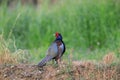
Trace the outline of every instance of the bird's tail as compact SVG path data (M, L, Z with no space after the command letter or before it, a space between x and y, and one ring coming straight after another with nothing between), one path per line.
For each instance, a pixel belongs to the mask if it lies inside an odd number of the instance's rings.
M47 56L37 65L40 67L45 66L43 65L47 65L45 64L53 58L51 56Z

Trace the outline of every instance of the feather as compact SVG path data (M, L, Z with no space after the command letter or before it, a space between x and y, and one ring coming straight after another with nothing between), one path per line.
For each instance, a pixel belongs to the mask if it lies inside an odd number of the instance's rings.
M45 64L53 58L54 57L50 56L46 56L38 65L40 67L45 66L43 65L47 65Z
M55 59L56 62L59 58L60 60L62 56L66 49L65 46L64 42L62 40L62 35L59 33L57 31L55 36L56 38L54 41L48 49L46 53L47 56L37 65L40 67L44 67L42 66L46 65L46 63L52 59Z

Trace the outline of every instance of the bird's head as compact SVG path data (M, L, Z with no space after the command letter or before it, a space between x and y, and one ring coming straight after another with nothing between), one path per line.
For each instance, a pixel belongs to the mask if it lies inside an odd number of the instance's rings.
M56 32L55 34L56 40L62 40L62 35L60 33Z

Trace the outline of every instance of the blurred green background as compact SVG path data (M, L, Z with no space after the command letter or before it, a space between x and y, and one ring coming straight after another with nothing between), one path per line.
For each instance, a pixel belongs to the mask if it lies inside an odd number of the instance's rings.
M24 49L28 50L31 55L32 55L30 60L36 62L41 60L45 55L46 50L55 38L53 35L55 32L59 32L63 35L63 39L66 45L67 50L64 56L65 59L68 59L70 54L71 54L73 59L75 60L88 59L94 59L98 60L102 58L103 55L109 52L110 52L114 51L118 56L120 53L120 5L119 7L120 1L118 0L37 0L39 1L35 0L32 1L37 1L37 3L30 3L26 2L26 3L22 2L21 4L21 0L0 0L0 34L3 35L3 36L6 41L7 47L13 52L19 49Z

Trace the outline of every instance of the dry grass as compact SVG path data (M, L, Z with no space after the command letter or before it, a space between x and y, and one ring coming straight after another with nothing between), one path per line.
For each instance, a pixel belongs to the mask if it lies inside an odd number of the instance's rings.
M120 78L120 71L119 73L120 67L119 69L120 65L118 65L118 64L113 66L111 65L106 65L103 63L98 63L100 62L95 63L88 61L89 62L85 61L87 62L79 63L81 65L74 66L74 69L77 69L75 70L76 72L75 76L76 76L78 80L84 79L82 80L119 80Z
M0 64L11 63L17 63L17 58L13 57L9 51L7 50L2 50L4 51L0 53Z
M106 64L110 64L116 62L114 61L118 61L117 60L116 56L114 52L110 52L103 57L103 62Z
M74 61L72 62L73 66L73 70L76 71L74 75L75 79L76 80L119 80L120 78L120 65L119 60L116 56L114 52L110 52L106 54L101 61L89 61L91 60L87 61Z
M13 58L11 54L11 53L7 47L7 45L5 41L6 40L4 40L2 35L0 35L0 64L9 63L16 63L17 59L16 61L16 58Z
M16 65L4 66L0 66L0 79L2 80L6 79L7 80L14 80L12 79L18 80L22 80L20 79L25 80L120 80L120 64L114 65L107 65L107 66L104 64L100 63L99 65L94 62L94 63L91 61L85 61L82 63L81 61L79 65L75 65L75 64L70 65L64 62L63 64L62 62L62 66L57 66L57 67L53 65L48 65L42 68L39 68L35 65L20 64ZM78 60L77 63L79 63Z
M10 46L9 40L8 42L4 40L3 36L1 34L0 36L0 64L13 64L14 63L15 64L21 62L23 63L28 62L29 58L28 60L28 56L30 59L30 53L29 55L27 50L25 50L17 49L13 52L12 53L8 47L9 46ZM12 45L15 46L15 44Z

